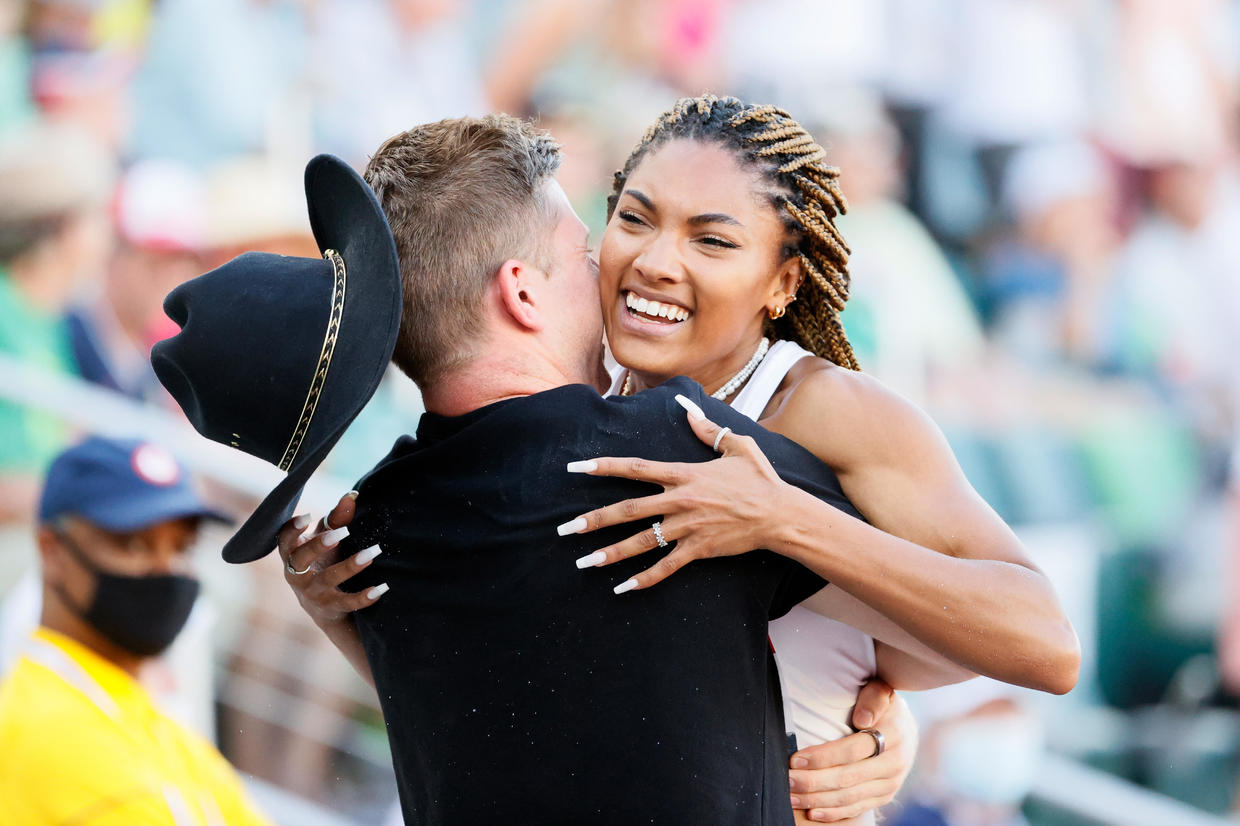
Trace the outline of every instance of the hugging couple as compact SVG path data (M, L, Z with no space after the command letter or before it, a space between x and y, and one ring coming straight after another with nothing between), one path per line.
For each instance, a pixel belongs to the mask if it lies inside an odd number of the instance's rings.
M439 121L394 136L376 151L362 179L334 158L316 157L305 172L310 213L323 261L248 254L176 289L164 305L183 331L154 350L155 369L201 432L287 469L287 476L224 548L230 562L253 561L277 545L290 584L307 612L377 690L387 723L404 815L409 824L769 824L873 821L873 809L891 799L913 762L916 729L894 688L923 689L982 675L1051 692L1066 693L1077 680L1080 647L1051 587L1012 532L969 485L937 427L916 407L859 370L838 315L848 296L847 245L834 224L847 205L823 148L782 109L705 95L682 100L657 119L616 175L598 255L555 178L560 150L551 136L507 115ZM427 413L316 527L292 510L306 479L373 392L390 357L420 387ZM617 365L604 369L604 341Z

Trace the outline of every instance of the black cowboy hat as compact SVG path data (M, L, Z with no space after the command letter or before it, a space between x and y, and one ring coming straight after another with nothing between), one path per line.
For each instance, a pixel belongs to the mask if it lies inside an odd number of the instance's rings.
M157 375L199 433L272 463L288 473L224 546L223 559L236 563L256 560L274 549L279 528L292 514L307 480L374 393L393 354L401 315L401 278L394 240L378 201L366 182L341 159L321 154L310 161L304 174L311 229L324 258L318 259L249 252L174 289L164 300L165 313L183 328L174 336L155 345L150 359Z

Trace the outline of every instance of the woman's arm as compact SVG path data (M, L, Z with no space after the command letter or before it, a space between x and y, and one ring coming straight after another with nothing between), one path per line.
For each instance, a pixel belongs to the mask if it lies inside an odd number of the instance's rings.
M845 494L871 524L850 518L802 491L785 485L779 502L785 517L772 533L769 547L801 562L869 605L932 648L976 672L1055 693L1065 693L1076 684L1080 659L1079 643L1045 575L1031 562L1018 538L969 484L939 429L921 410L870 377L826 366L804 376L777 413L763 424L805 446L835 469Z
M873 638L875 645L877 676L893 688L903 690L924 690L962 682L977 675L925 645L888 618L836 586L830 585L801 603L802 606L823 616L848 625Z
M341 590L339 585L368 566L374 557L364 550L340 561L338 550L339 535L329 548L325 543L326 532L321 530L306 538L301 532L310 524L308 515L292 517L278 533L278 552L285 569L285 578L297 597L301 607L366 682L374 688L374 680L359 634L353 622L352 613L377 601L384 591L375 594L376 587L364 592L350 593ZM349 491L318 527L324 529L329 522L341 531L351 522L354 514L356 493Z
M629 459L596 459L594 474L623 476L661 484L665 493L613 505L584 515L586 530L662 516L665 539L678 541L675 550L636 578L638 588L652 586L691 560L767 548L799 561L892 620L918 640L968 670L1011 683L1063 694L1075 686L1080 664L1079 643L1045 576L1028 560L1018 539L967 483L939 430L916 408L864 375L827 367L804 378L765 425L794 438L836 469L846 495L873 524L859 520L780 480L753 440L729 432L718 445L724 457L708 463L661 463ZM651 530L600 551L601 565L657 547ZM719 427L690 413L690 424L705 443L714 444Z

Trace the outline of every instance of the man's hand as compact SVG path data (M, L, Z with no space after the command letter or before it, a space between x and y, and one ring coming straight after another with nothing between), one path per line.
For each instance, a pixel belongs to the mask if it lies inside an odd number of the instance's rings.
M792 808L808 812L797 812L798 818L816 822L843 822L890 802L899 790L910 771L917 751L918 733L915 721L904 700L886 683L875 677L862 688L853 712L852 724L859 729L874 728L882 734L885 745L881 754L876 754L876 738L863 731L832 741L800 750L791 757L790 784Z
M379 553L378 546L362 550L348 559L340 560L339 542L348 534L347 527L355 512L356 492L349 491L309 537L303 533L309 522L309 515L294 516L280 529L277 548L285 566L285 577L304 610L321 629L347 620L350 613L375 603L387 590L386 583L356 594L340 590L341 584L368 566Z

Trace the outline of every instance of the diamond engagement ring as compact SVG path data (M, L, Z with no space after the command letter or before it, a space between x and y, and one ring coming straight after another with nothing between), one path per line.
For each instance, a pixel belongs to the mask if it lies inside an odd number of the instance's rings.
M669 545L664 536L662 530L662 525L661 520L653 523L652 528L659 547L666 547Z
M291 557L286 563L286 571L291 574L300 576L310 571L313 563L308 564L304 570L297 570L292 566Z

